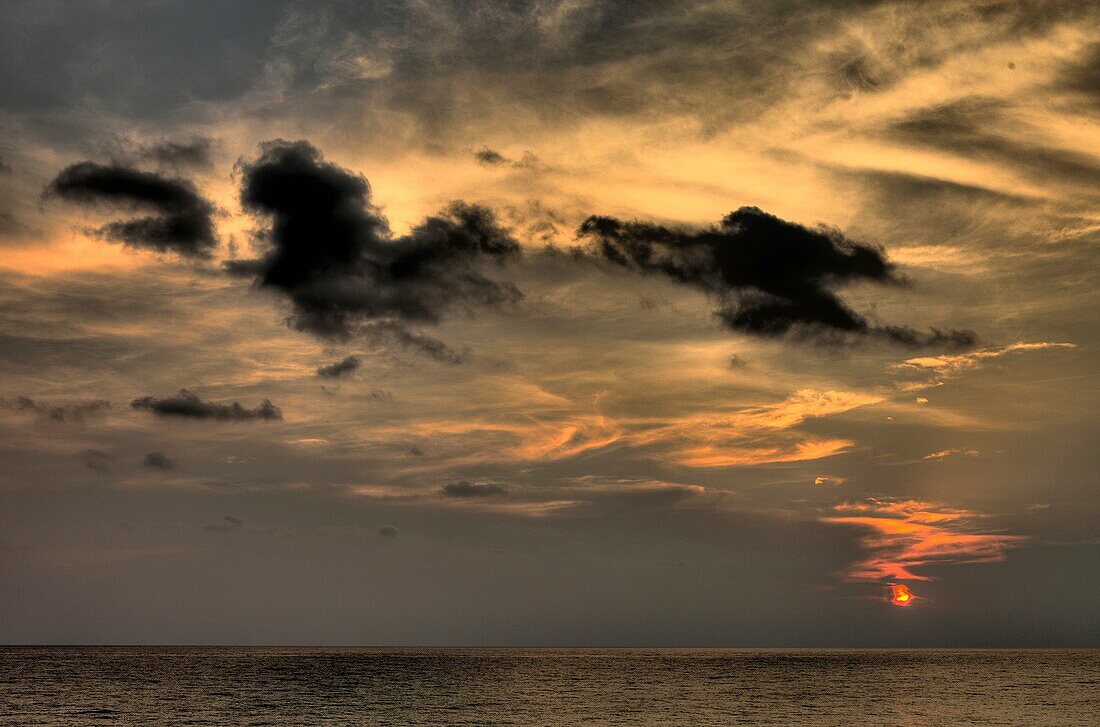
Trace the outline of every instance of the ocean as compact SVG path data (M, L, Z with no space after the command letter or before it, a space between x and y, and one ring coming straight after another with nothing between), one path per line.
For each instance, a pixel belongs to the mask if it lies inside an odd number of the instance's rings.
M398 725L859 725L1100 725L1100 650L771 650L679 649L403 649L141 647L0 647L0 720L5 724L81 725L85 724Z

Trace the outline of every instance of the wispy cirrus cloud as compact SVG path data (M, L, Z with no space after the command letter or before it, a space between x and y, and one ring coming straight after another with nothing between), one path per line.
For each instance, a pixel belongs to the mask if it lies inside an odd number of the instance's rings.
M910 358L896 366L900 368L905 367L931 371L941 375L955 373L980 368L986 361L1004 356L1011 353L1058 349L1070 350L1078 348L1076 344L1064 342L1017 342L1002 347L985 349L973 352L960 354L947 354L934 356Z

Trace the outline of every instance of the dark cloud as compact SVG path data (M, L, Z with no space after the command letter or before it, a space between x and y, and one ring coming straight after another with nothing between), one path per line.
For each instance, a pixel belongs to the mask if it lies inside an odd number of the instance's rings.
M486 498L506 496L509 492L506 487L491 483L478 483L462 480L442 485L440 491L444 496L456 498Z
M400 322L388 321L375 321L362 325L357 331L372 345L383 347L394 345L400 348L417 352L444 363L459 364L466 362L469 357L469 351L465 349L457 350L440 340L422 333L411 331Z
M92 162L81 162L65 168L47 187L47 194L80 204L106 204L118 207L153 210L156 214L123 221L113 221L99 228L97 232L105 238L133 247L165 252L172 251L192 258L210 258L218 243L213 222L214 208L188 180L167 177L121 165L103 165Z
M0 210L0 236L11 236L19 234L27 230L26 226L21 223L12 212L4 210Z
M1055 82L1056 88L1080 97L1095 112L1100 112L1100 42L1094 42L1087 47L1081 57L1065 65Z
M874 326L840 300L833 289L861 280L891 285L903 283L880 249L849 241L839 231L827 228L810 229L781 219L753 207L743 207L725 217L717 227L698 230L672 228L645 222L625 222L609 217L590 217L581 225L577 236L588 244L580 253L597 256L629 269L664 275L677 282L701 289L718 300L717 316L729 329L770 337L795 333L827 342L839 342L853 336L873 336L904 345L970 345L975 341L972 333L955 331L922 333L904 327Z
M252 409L246 409L238 402L223 404L203 401L194 393L186 389L181 389L177 395L164 398L157 398L150 396L135 399L130 405L135 409L149 411L158 416L234 422L264 420L269 421L282 419L282 414L279 408L266 399L258 406Z
M750 364L747 360L736 354L731 354L728 359L728 364L731 369L740 369L745 368Z
M176 167L207 168L212 166L212 157L214 149L214 140L208 137L193 137L189 142L164 141L150 145L142 149L139 156L143 159L155 161L169 166Z
M214 524L208 524L203 529L208 532L230 532L243 527L245 521L235 516L231 515L227 515L223 517L221 522Z
M474 153L475 160L482 165L491 167L504 165L510 162L503 154L488 148L484 148Z
M354 355L350 355L340 361L321 366L316 371L317 375L323 378L337 378L355 371L361 367L361 360Z
M0 159L0 175L5 175L12 174L13 170L11 166L5 162L1 157Z
M87 468L95 471L105 471L108 469L113 457L109 454L105 452L93 449L86 449L79 453L78 457Z
M142 462L144 467L164 471L173 470L177 465L177 460L168 457L164 452L159 451L156 451L145 454Z
M1090 155L1042 145L1042 135L1008 117L1006 104L998 100L973 96L943 104L919 109L890 124L885 132L888 137L905 144L937 150L972 159L1000 164L1018 171L1027 176L1060 181L1084 192L1100 188L1100 164Z
M485 277L477 268L485 261L502 261L519 253L519 245L496 221L490 210L458 201L436 216L428 217L405 236L393 236L384 217L371 203L367 179L324 160L320 151L305 141L289 142L279 140L262 144L259 158L239 164L243 175L241 201L244 209L272 223L261 236L269 251L259 260L237 261L226 267L235 274L255 275L260 286L285 292L293 304L292 326L324 337L347 338L364 322L374 322L389 334L409 323L433 323L452 308L476 305L497 305L516 300L520 293L512 286ZM401 345L420 345L415 333L399 337Z
M378 528L378 534L384 537L391 538L398 536L400 532L397 527L391 526L382 526Z
M103 412L111 407L110 401L102 400L93 400L60 405L53 405L38 401L26 396L19 396L12 398L0 398L0 407L22 412L33 412L51 421L60 422L79 423L84 421L86 416Z

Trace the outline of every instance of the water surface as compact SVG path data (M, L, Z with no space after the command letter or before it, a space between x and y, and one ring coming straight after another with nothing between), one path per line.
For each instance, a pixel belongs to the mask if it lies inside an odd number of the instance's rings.
M12 647L0 649L0 720L6 723L65 725L101 723L157 724L581 725L871 724L1100 725L1100 650L838 650L354 649L75 647Z

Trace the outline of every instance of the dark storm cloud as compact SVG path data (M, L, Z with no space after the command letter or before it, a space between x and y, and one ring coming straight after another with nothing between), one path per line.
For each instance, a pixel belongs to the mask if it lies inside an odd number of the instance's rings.
M106 471L109 467L111 460L113 459L111 455L105 452L93 449L86 449L79 453L78 457L86 468L96 471Z
M381 213L371 203L367 179L323 160L321 152L307 142L279 141L262 144L259 159L239 165L243 175L241 201L245 210L271 221L271 227L261 236L270 249L259 261L235 261L228 269L235 274L256 274L259 286L280 290L290 298L294 308L291 325L323 337L348 338L362 324L373 320L387 336L409 323L435 323L449 309L474 305L496 306L519 298L515 287L484 277L477 269L482 262L504 260L519 253L518 243L497 223L491 211L458 201L436 216L428 217L405 236L394 237ZM397 336L401 345L420 346L418 335L407 331Z
M48 420L61 423L79 423L84 421L87 416L103 412L111 407L110 401L102 400L95 400L58 405L53 405L38 401L26 396L20 396L12 398L0 398L0 407L22 412L29 412L38 414Z
M173 470L177 465L177 460L168 457L164 452L157 451L145 453L142 463L144 467L164 471Z
M218 243L213 222L214 206L201 195L190 181L167 177L121 165L103 165L92 162L80 162L64 169L47 187L47 194L57 196L68 201L88 205L102 204L135 209L150 209L157 214L124 221L110 222L97 230L103 237L134 247L164 252L173 251L188 257L209 258Z
M393 526L379 526L378 531L379 535L389 538L393 538L398 536L400 532L399 529Z
M156 161L169 166L178 167L206 168L212 166L212 156L214 149L214 140L208 137L195 137L187 142L164 141L148 146L142 149L139 156L143 159Z
M1042 136L1028 134L1029 128L1010 121L1003 101L974 96L917 110L889 125L885 132L888 137L905 144L937 150L976 160L997 163L1039 179L1061 181L1089 194L1100 187L1100 163L1090 155L1042 145ZM1001 132L1001 128L1011 128L1015 133L1011 135Z
M5 162L1 157L0 159L0 175L8 175L12 174L13 170L11 166Z
M136 399L131 404L132 408L151 412L157 416L233 422L282 420L282 414L279 408L266 399L258 406L252 409L246 409L238 402L227 404L203 401L194 393L186 389L181 389L177 395L164 398L148 396Z
M588 244L583 252L635 271L662 274L677 282L703 290L719 302L716 314L729 329L772 338L794 332L824 341L838 341L853 335L878 337L907 346L973 344L974 334L956 331L923 333L904 327L871 325L867 319L850 309L836 294L833 289L860 280L892 285L903 283L881 250L848 240L838 231L826 228L811 229L782 220L753 207L744 207L726 216L718 226L701 230L676 229L646 222L625 222L609 217L590 217L581 226L577 235Z
M489 498L506 496L509 492L506 487L491 483L475 483L470 481L462 480L442 485L440 491L444 496L456 498Z
M337 378L355 371L361 367L361 360L354 355L350 355L340 361L321 366L316 371L317 375L323 378Z

